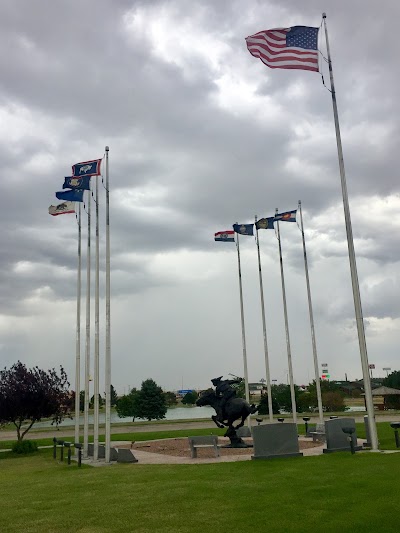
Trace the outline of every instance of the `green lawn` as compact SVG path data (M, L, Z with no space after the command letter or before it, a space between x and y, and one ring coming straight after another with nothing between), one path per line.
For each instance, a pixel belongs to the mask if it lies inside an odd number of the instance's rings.
M181 437L212 434L222 436L225 431L217 428L213 428L191 429L168 431L146 432L134 431L130 433L115 433L119 430L113 426L113 432L110 438L114 441L136 441L151 440L175 437ZM377 422L378 436L380 444L380 449L387 450L396 449L393 430L390 426L390 421L386 422ZM46 446L52 444L52 438L36 438L39 434L32 433L28 433L24 439L34 438L39 446ZM365 431L363 423L356 423L358 438L365 438ZM10 449L13 441L0 441L0 450ZM299 434L304 434L305 430L304 424L298 424ZM64 437L64 440L73 442L73 436L68 437ZM104 436L100 435L100 440L104 440ZM91 435L88 440L93 441L93 437ZM57 430L53 433L57 437ZM84 440L81 436L81 442Z
M397 523L398 495L396 490L400 465L400 454L340 453L315 457L201 465L116 465L98 468L83 466L80 470L75 464L68 466L52 459L50 450L44 450L33 456L13 457L8 453L1 454L0 515L0 530L4 533L25 532L84 533L123 532L204 533L209 531L268 532L302 532L319 531L339 533L397 532L399 528Z

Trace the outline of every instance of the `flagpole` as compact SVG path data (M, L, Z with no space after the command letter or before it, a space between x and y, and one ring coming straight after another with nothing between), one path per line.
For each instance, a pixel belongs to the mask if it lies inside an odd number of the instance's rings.
M269 360L266 325L265 310L264 296L262 274L260 253L259 240L258 230L257 225L257 214L255 217L256 239L258 258L259 280L260 287L261 309L263 330L264 348L265 360L266 376L267 388L268 400L269 418L271 422L273 422L273 418L272 395L270 373Z
M85 385L84 408L84 457L88 457L89 420L89 409L90 393L89 389L90 377L90 305L91 255L91 191L88 192L88 208L87 215L88 213L87 236L87 270L86 293L86 331L85 354Z
M363 317L354 246L346 180L338 114L336 96L334 83L332 63L331 59L326 20L326 13L322 13L325 32L329 69L332 101L337 145L340 174L345 220L352 285L355 312L363 377L364 388L372 450L377 451L379 447L374 409L371 384L368 369L368 358Z
M292 362L290 341L288 321L286 298L285 283L284 278L283 263L281 243L280 234L279 222L276 220L277 233L280 261L281 280L284 311L285 328L288 364L289 382L290 383L291 401L293 418L293 422L297 425L297 408L296 404L294 383L293 376ZM276 209L276 213L278 213L278 209Z
M75 429L74 442L79 444L80 422L80 347L81 341L80 336L81 332L80 328L81 316L81 202L77 202L79 207L78 208L78 254L77 289L77 299L76 332L76 358L75 381ZM79 449L75 448L76 455Z
M247 402L250 402L248 375L247 358L246 345L245 328L244 315L243 300L242 287L241 266L240 257L239 238L239 234L236 233L236 243L238 258L238 264L239 286L240 301L241 319L242 338L243 358L244 371L245 387L245 393ZM249 421L249 427L250 425L250 419Z
M319 369L316 344L314 323L313 314L308 268L308 264L306 250L304 228L303 224L302 207L300 199L298 202L298 210L299 208L301 226L300 229L302 236L303 252L307 290L309 313L310 323L313 354L315 376L319 419L320 423L323 423L323 411L321 390L319 374Z
M93 459L98 461L99 431L99 193L98 176L96 176L96 182L95 201L96 205L95 209L96 217L96 256L95 260L96 264L95 273L95 341L94 364L94 436Z
M106 168L106 342L105 365L105 400L106 404L105 431L105 461L110 463L111 422L111 339L110 334L111 330L110 319L110 231L109 208L109 147L105 146Z

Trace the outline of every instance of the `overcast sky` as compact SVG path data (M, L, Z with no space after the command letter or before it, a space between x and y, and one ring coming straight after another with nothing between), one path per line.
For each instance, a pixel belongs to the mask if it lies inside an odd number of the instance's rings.
M327 363L332 379L362 378L348 256L331 96L317 72L270 69L248 53L244 37L266 29L297 25L320 26L322 11L326 11L333 64L369 360L376 365L374 376L386 375L382 368L398 369L400 311L399 302L400 204L398 166L400 104L398 99L400 45L393 27L400 15L399 1L251 0L81 0L0 0L0 191L1 197L0 364L8 367L17 361L46 368L64 366L74 387L76 318L77 226L75 215L49 216L47 207L61 203L54 197L74 163L103 157L106 144L110 147L111 314L112 382L120 394L150 377L166 390L209 386L211 377L230 374L244 375L236 245L214 242L214 233L276 212L296 209L298 200L302 201L319 364ZM280 223L290 336L295 382L302 385L315 378L301 237L297 224ZM273 231L262 231L260 241L271 378L286 384L288 368L277 238ZM253 237L240 238L249 379L255 382L265 377L265 366L256 245ZM105 193L100 183L101 289L101 369L104 365L104 245ZM86 218L83 223L83 290L86 282ZM85 302L82 298L82 363L85 355ZM320 30L319 48L326 57L325 37ZM329 87L327 64L320 58L325 81Z

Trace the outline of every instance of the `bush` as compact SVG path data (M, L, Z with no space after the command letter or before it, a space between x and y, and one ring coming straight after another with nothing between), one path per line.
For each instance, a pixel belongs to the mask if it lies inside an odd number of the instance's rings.
M12 446L12 451L17 454L24 454L33 453L37 451L38 449L37 443L33 441L29 440L24 440L26 441L19 441L15 442Z
M326 412L332 412L345 411L345 406L344 401L342 395L338 392L326 392L322 394L322 402Z

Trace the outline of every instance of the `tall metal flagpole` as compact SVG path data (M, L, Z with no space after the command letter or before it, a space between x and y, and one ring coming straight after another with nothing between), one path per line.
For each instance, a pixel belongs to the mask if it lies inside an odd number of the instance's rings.
M273 421L272 395L270 374L269 359L267 337L266 324L265 311L264 296L262 274L260 253L259 240L258 230L257 225L257 214L255 217L256 241L258 256L259 281L260 285L261 310L262 316L264 347L265 360L266 376L267 388L268 400L269 418L272 423Z
M80 352L81 336L80 338L81 331L80 327L81 317L81 202L77 202L78 204L78 257L77 280L77 304L76 327L76 358L75 381L75 431L74 438L75 443L79 443L80 423ZM79 449L75 448L77 454Z
M105 461L110 463L111 422L111 344L110 331L111 327L110 322L110 231L109 208L109 147L105 146L106 158L106 342L105 365L105 398L106 408L105 431Z
M95 275L95 341L94 364L94 377L93 375L94 383L94 436L93 459L98 461L99 429L99 193L98 176L96 176L95 208L96 210L96 256L95 260L96 264Z
M84 408L84 457L88 457L89 418L89 409L90 393L89 389L90 377L90 308L91 260L91 191L88 192L88 206L87 245L87 270L86 293L86 331L85 354L85 385Z
M244 371L245 387L245 393L247 402L250 402L248 375L247 358L246 345L245 328L244 315L243 300L242 287L241 268L240 257L239 238L239 234L236 233L236 243L238 258L238 264L239 286L240 301L241 319L242 338L243 358ZM250 419L249 422L250 425Z
M299 208L301 226L300 229L302 236L303 250L306 280L308 300L309 314L311 331L311 335L313 352L313 356L315 376L317 397L319 416L320 423L323 423L323 411L321 390L319 374L319 369L316 344L314 324L312 303L308 269L308 264L306 250L304 230L303 222L301 201L299 199L298 204L298 210Z
M286 336L287 353L288 363L288 368L290 388L291 394L291 400L293 419L294 423L297 424L297 409L295 395L295 390L294 385L292 363L289 330L287 310L285 285L282 254L280 234L279 223L280 222L276 221L278 243L279 247L280 265L281 276L282 292L284 311L285 328ZM276 213L278 213L278 209L276 209Z
M369 373L366 341L359 286L351 222L346 180L342 147L335 90L334 84L333 73L326 20L326 13L323 14L328 60L335 127L341 182L348 248L352 285L354 304L358 335L361 362L363 377L364 388L372 450L378 450L379 448L371 385Z

